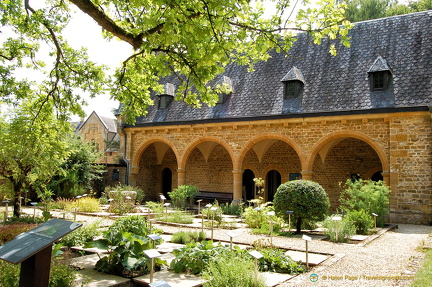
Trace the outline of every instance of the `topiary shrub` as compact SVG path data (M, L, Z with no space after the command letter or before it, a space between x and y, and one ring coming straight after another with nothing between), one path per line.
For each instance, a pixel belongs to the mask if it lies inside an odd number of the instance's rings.
M324 219L330 206L329 199L325 191L318 183L307 180L293 180L285 183L279 186L273 200L276 215L283 218L288 222L288 216L285 211L291 211L295 212L290 216L296 224L296 234L301 232L302 219L306 219L317 222Z

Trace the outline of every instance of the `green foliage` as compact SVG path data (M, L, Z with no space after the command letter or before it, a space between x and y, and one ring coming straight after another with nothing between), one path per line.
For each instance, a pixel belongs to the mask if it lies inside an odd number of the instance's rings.
M99 236L101 233L98 228L99 222L98 222L93 223L88 225L85 225L73 231L60 239L59 242L68 247L79 246L83 246L88 242L92 241L95 237Z
M92 213L99 212L100 210L100 205L98 199L96 199L92 197L86 196L87 197L82 197L73 201L66 203L65 208L65 210L70 211L75 211L75 209L80 212L85 212Z
M147 201L145 205L147 208L151 209L152 212L157 213L163 213L164 211L164 207L162 202L157 202Z
M258 203L258 207L254 207L250 206L246 208L242 215L242 217L245 223L251 228L256 229L262 229L260 228L264 225L268 225L268 221L270 220L274 220L274 216L269 216L268 213L274 211L274 210L273 206L269 206L270 202L262 203L262 198L260 198L260 200L256 202Z
M76 271L71 267L66 265L60 264L53 260L53 262L51 265L49 287L59 287L57 286L66 287L72 287L76 286L74 283L75 279L75 275ZM0 260L0 286L5 287L19 287L20 278L20 265L15 265L2 260Z
M360 180L355 181L349 180L346 181L344 190L342 191L340 199L341 205L341 209L347 213L351 210L356 210L358 211L363 210L368 214L377 213L377 226L384 227L385 217L389 211L389 197L390 189L381 181L377 182L369 180Z
M193 223L193 220L194 216L190 213L179 211L175 211L173 212L166 213L162 214L159 214L157 217L158 220L166 222L176 223L185 224L189 224Z
M263 249L258 251L264 256L258 260L259 266L259 270L263 272L268 272L287 273L293 275L305 272L306 271L303 267L301 261L297 262L293 261L289 256L285 254L286 250L271 248L273 249Z
M215 220L219 226L222 223L223 219L223 213L222 209L219 205L217 201L215 201L210 207L201 209L201 214L202 212L203 216L209 220Z
M240 216L244 211L245 210L243 201L238 203L239 204L233 204L232 202L230 203L222 203L220 206L221 209L223 214L230 215L235 215Z
M301 228L302 220L306 219L313 222L316 222L324 219L330 205L328 196L323 188L318 183L307 180L293 180L285 183L279 186L274 197L274 206L276 214L287 222L288 222L288 216L285 211L293 211L291 218L296 224L297 233L299 233Z
M184 272L194 274L201 274L213 259L214 261L217 257L230 252L228 246L223 246L220 244L215 246L212 241L203 241L199 243L190 243L186 245L186 247L174 250L173 253L176 257L171 263L170 266L176 273L182 273ZM242 252L238 247L233 249L240 253Z
M227 287L251 287L255 286L264 287L266 286L264 277L261 273L258 277L257 285L255 285L254 261L247 258L236 257L232 255L227 254L227 256L223 256L215 260L211 261L203 276L208 280L203 286L206 287L218 287L222 286Z
M110 195L111 195L110 191L134 191L136 192L136 196L135 199L136 203L140 204L143 200L145 196L145 195L144 191L140 188L136 186L125 185L120 183L121 184L119 184L115 186L109 186L105 188L105 194Z
M94 164L100 155L95 150L93 145L84 141L80 138L74 137L70 137L68 147L69 153L66 159L61 166L62 172L55 175L47 186L53 192L55 196L66 197L75 197L84 194L87 190L91 189L91 184L94 180L99 179L104 171L103 165L98 165Z
M136 209L134 200L126 198L126 196L120 192L111 192L110 195L110 201L109 199L110 205L107 211L114 213L118 215L122 215L135 212Z
M127 232L135 234L141 236L146 236L150 234L150 227L149 223L146 219L145 217L138 215L133 215L131 216L118 218L108 229L111 232L121 233L122 232Z
M185 244L195 242L199 242L205 240L207 236L205 232L195 232L179 231L181 232L174 233L172 236L171 242L181 244Z
M354 225L356 234L369 234L369 230L373 228L374 228L374 220L372 215L368 213L364 210L348 210L344 217Z
M188 204L191 206L193 205L195 196L199 194L199 192L198 187L190 185L182 185L177 188L175 188L172 192L168 192L168 194L175 208L183 209L187 209Z
M46 199L53 194L47 187L47 185L55 175L64 172L61 167L67 158L69 153L68 146L68 140L72 137L70 124L65 122L61 122L53 115L49 100L41 110L34 107L35 101L23 101L20 106L8 115L8 120L2 117L0 119L0 145L2 148L0 150L0 178L7 181L6 185L0 185L0 188L8 187L12 187L14 202L14 215L19 217L21 212L19 203L19 199L25 190L36 192L38 197Z
M103 239L99 239L89 243L84 247L94 247L109 251L108 255L100 259L95 265L96 269L102 272L130 278L150 273L150 260L144 253L145 250L153 248L153 242L147 237L142 236L127 232L119 232L116 230L109 230L105 235ZM155 258L155 270L160 270L162 265L167 265L166 261L159 258Z
M425 259L421 268L417 272L411 285L409 286L414 287L420 287L429 286L430 284L430 277L432 273L432 249L425 250L426 254Z
M24 223L31 224L39 224L44 222L43 218L35 216L37 217L34 218L33 216L27 215L26 216L16 217L15 216L11 217L7 220L6 224Z
M333 215L328 217L324 220L322 224L325 229L324 234L328 237L330 241L335 242L348 242L351 236L355 234L355 227L351 221L348 218L344 217L340 221L336 221L331 218L341 215ZM336 229L337 231L337 239L336 236Z
M0 245L4 244L9 241L16 237L16 236L20 234L28 231L36 227L38 225L36 224L18 223L14 223L12 224L8 224L0 227Z

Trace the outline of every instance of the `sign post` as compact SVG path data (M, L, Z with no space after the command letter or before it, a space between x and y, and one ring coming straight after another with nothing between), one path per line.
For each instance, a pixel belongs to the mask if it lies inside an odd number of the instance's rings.
M273 225L273 217L275 214L275 212L273 211L271 211L266 214L271 217L271 220L269 221L270 225L270 241L272 247L273 245L272 241Z
M51 263L52 245L54 242L76 229L82 226L83 224L54 218L35 228L19 235L10 241L0 247L0 259L15 264L21 263L20 280L19 287L44 287L48 286Z
M338 235L339 223L342 219L342 217L338 216L332 217L332 220L335 221L336 228L335 229L335 239L337 243L338 241Z
M230 238L230 251L232 251L233 241L233 237L237 236L238 235L232 232L228 232L226 233Z
M254 280L254 286L257 287L258 285L258 259L264 257L261 253L255 250L251 251L248 253L255 258L255 263Z
M8 200L4 200L3 203L5 203L5 210L4 219L4 223L5 225L8 217L8 205L10 201Z
M378 214L374 213L371 214L374 216L374 229L376 230L377 226L377 222L376 224L377 221L377 218Z
M211 232L211 239L213 242L214 228L214 223L215 213L217 209L217 207L211 207L210 209L212 212L212 217Z
M306 246L305 251L306 249L306 267L308 271L309 268L308 252L308 242L312 240L312 238L306 235L303 235L302 238L303 239L305 240Z
M153 283L154 265L154 258L157 257L161 256L161 254L155 249L150 249L148 250L144 250L145 255L151 259L150 279L150 283Z
M289 230L288 230L290 233L291 229L291 214L293 214L293 211L286 211L286 215L287 213L289 217Z

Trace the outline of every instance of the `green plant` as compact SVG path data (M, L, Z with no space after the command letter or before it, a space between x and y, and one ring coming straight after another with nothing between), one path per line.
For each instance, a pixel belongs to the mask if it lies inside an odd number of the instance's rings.
M354 225L356 234L368 234L370 229L374 228L374 220L371 214L367 213L365 210L361 209L362 210L348 210L344 217Z
M173 192L168 192L168 194L175 208L184 209L186 209L189 201L189 205L192 206L195 196L199 194L199 192L198 187L190 185L182 185L177 188L172 191Z
M107 194L104 192L102 192L102 193L98 200L100 205L108 205L109 203Z
M175 243L184 244L190 243L193 242L199 242L205 240L206 238L207 237L205 232L195 232L179 231L181 232L174 233L172 236L171 242Z
M263 199L261 198L260 198L255 200L254 199L254 203L259 206L255 207L250 206L246 208L245 207L244 213L243 211L242 217L244 221L250 228L255 229L261 229L263 225L267 225L268 227L268 221L275 218L272 216L268 215L268 213L274 211L273 207L269 205L271 203L269 202L263 203Z
M87 243L85 247L95 247L104 250L108 250L109 254L98 261L95 266L98 271L130 278L150 273L150 260L144 253L145 250L153 248L153 242L147 237L142 236L127 232L119 232L116 230L109 230L105 235L103 239L99 239L89 243ZM155 258L155 270L160 270L162 265L167 265L166 261L159 258Z
M194 274L201 274L209 264L211 260L215 260L216 257L231 251L228 246L223 246L220 244L215 246L212 241L203 241L199 243L192 243L186 244L186 247L173 250L173 254L177 257L171 262L170 267L177 273L184 272ZM234 246L234 252L242 253L243 251L238 247Z
M417 272L411 285L413 287L417 287L430 286L431 281L432 267L432 249L428 249L427 251L426 249L426 254L425 259L421 268Z
M129 199L120 192L111 192L110 195L110 200L109 198L110 205L108 209L108 211L119 215L123 215L129 213L131 213L135 211L135 203L133 199Z
M223 203L220 205L221 211L222 209L223 214L230 215L235 215L240 216L244 211L244 204L241 200L238 204L228 203Z
M356 210L358 211L363 210L370 214L374 213L377 214L377 226L384 226L385 217L389 211L389 198L390 188L381 181L376 182L371 180L363 180L361 179L354 181L350 179L346 181L344 189L341 194L340 200L341 204L341 209L346 212L352 210Z
M291 211L295 212L291 216L296 224L296 233L300 233L303 219L307 219L311 221L319 221L324 219L330 205L328 196L323 188L318 183L307 180L294 180L285 183L279 186L274 197L274 206L276 214L284 219L288 223L288 216L285 211Z
M263 249L259 251L263 256L263 257L259 259L259 270L264 272L268 272L287 273L293 275L305 272L305 270L302 265L301 261L297 262L292 260L289 256L285 254L286 250L271 248L273 249Z
M52 209L60 209L62 210L66 208L66 206L73 203L74 199L59 197L54 201L52 201L49 203L49 207Z
M222 210L217 201L215 201L211 206L211 207L201 209L201 214L202 212L203 216L209 220L214 220L216 221L218 225L222 223L223 217L222 218L223 213Z
M145 195L144 191L140 188L136 186L132 186L128 185L119 184L115 186L109 186L105 188L105 194L110 195L111 197L111 192L114 191L134 191L136 192L136 196L134 200L139 204L140 203L144 200Z
M38 224L17 223L13 223L15 224L8 224L1 227L0 228L0 245L1 245L11 240L20 234L28 231L38 226L36 225Z
M183 224L189 224L193 223L193 220L194 216L190 213L179 211L175 211L173 212L162 214L160 214L157 216L158 220L166 222L178 223Z
M116 233L127 232L132 233L141 236L146 236L151 233L150 232L150 228L149 223L146 219L145 217L138 215L133 215L125 217L119 218L107 229L111 232L118 232Z
M250 258L235 257L234 255L226 254L226 256L221 256L216 260L212 260L204 273L204 276L208 281L202 286L207 287L251 287L255 286L264 287L266 286L264 276L260 274L257 279L257 285L255 285L254 260Z
M68 247L78 246L82 246L91 241L97 236L101 234L101 233L98 228L99 222L96 222L91 224L83 226L79 228L68 234L59 240L59 242Z
M65 208L65 210L70 211L75 211L75 208L76 209L81 212L87 212L92 213L100 211L100 205L98 200L92 197L86 196L87 197L82 197L73 201L66 203Z
M147 201L145 205L148 208L153 212L156 213L163 213L164 211L164 207L162 202L159 202Z
M25 216L23 215L19 217L14 216L9 218L8 219L6 223L7 224L23 223L32 224L39 224L44 222L44 219L40 217L35 217L28 215Z
M76 286L74 283L75 279L75 275L76 271L70 266L58 263L56 260L52 260L49 283L48 287L56 287L60 286L65 287L71 287ZM2 260L0 260L0 286L5 287L19 287L20 278L20 265L12 264Z
M355 234L355 227L351 221L348 218L344 217L339 220L333 220L334 217L342 217L339 215L333 215L328 217L323 221L322 225L324 229L323 233L327 236L330 241L335 242L347 242L350 240L351 236Z

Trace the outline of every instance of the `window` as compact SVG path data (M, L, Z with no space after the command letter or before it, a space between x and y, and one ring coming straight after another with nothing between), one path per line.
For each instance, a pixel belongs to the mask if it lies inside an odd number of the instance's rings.
M380 71L376 72L370 73L370 79L371 91L383 91L387 90L389 82L390 75L389 75L388 71Z
M168 107L171 102L173 98L172 96L168 95L160 95L159 104L159 109L164 109Z
M299 96L302 89L302 84L300 81L294 80L296 81L288 81L284 82L284 97L285 99L290 98L295 98Z

